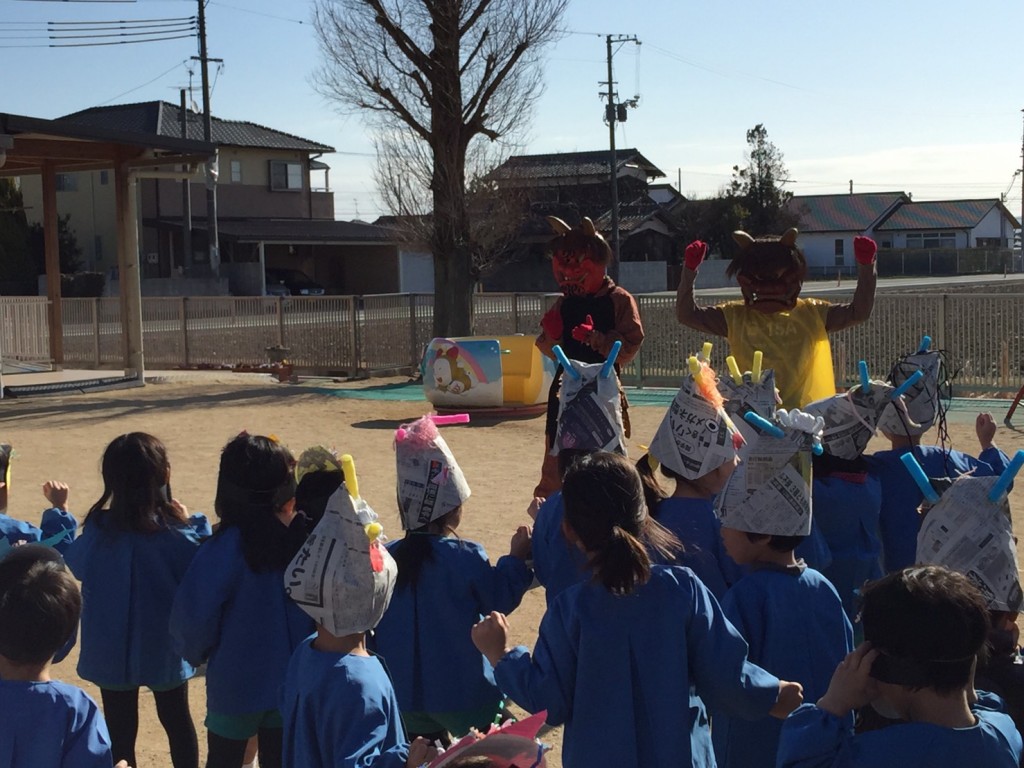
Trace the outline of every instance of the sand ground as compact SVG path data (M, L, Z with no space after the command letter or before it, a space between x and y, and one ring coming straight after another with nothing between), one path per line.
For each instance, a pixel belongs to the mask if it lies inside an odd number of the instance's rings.
M45 502L39 488L49 478L70 483L72 510L81 518L102 490L98 461L109 440L128 431L147 431L165 442L171 458L173 494L191 510L212 513L219 451L240 430L279 436L296 454L308 446L321 443L355 455L362 496L377 510L392 538L401 534L394 502L393 429L429 411L429 403L363 400L335 397L302 385L275 384L261 377L243 380L213 376L113 392L0 401L0 439L15 446L9 514L37 523ZM543 419L475 419L471 425L445 428L445 436L474 490L459 531L464 537L481 542L494 559L507 552L510 537L517 525L529 522L526 513L541 460ZM157 720L151 696L142 695L137 759L140 767L170 766L165 736ZM532 590L511 618L514 641L532 646L544 607L543 592ZM637 444L649 441L663 415L663 407L633 407L633 456L641 455ZM191 683L192 711L200 733L200 750L205 756L205 692L201 677ZM99 690L76 675L77 651L54 669L54 677L80 685L99 701ZM977 443L972 423L953 423L950 430L953 447L976 455ZM996 442L1008 455L1024 447L1024 433L1000 426ZM555 747L548 765L559 768L560 728L544 738ZM1024 483L1018 483L1011 497L1016 517L1024 512ZM872 449L886 447L877 437ZM335 384L340 388L361 385Z

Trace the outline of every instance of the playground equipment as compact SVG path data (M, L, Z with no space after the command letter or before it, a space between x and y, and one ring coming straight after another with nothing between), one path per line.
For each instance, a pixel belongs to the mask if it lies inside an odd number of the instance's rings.
M519 334L493 337L434 338L426 347L422 363L424 395L439 410L463 410L530 415L544 412L555 369L554 362L542 355L535 345L533 337Z

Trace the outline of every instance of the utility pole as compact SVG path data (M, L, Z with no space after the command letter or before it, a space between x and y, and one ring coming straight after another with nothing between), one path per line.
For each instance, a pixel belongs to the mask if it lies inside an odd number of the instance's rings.
M627 117L626 107L636 107L638 98L619 103L616 102L617 95L613 73L613 45L628 42L641 43L636 37L620 35L606 35L607 64L607 82L608 90L600 95L608 97L605 112L605 119L609 127L611 214L612 242L612 261L609 272L613 280L618 281L619 275L619 255L620 250L618 193L617 184L617 162L615 132L617 122L624 122Z
M220 263L217 212L216 186L218 169L216 155L213 160L206 163L207 232L208 238L209 264L214 276L218 276ZM205 17L205 0L198 0L198 27L200 54L198 58L201 65L201 78L204 118L204 141L212 142L212 118L210 104L210 91L208 71L208 61L222 62L222 59L210 59L207 54L207 47Z
M1024 268L1024 134L1022 134L1022 150L1021 155L1022 159L1021 174L1021 190L1022 192L1020 228L1020 246L1022 262L1022 268ZM1011 263L1013 260L1013 250L1011 246ZM1016 265L1014 264L1011 271L1015 270ZM1024 114L1024 108L1020 111Z
M192 228L190 179L182 178L182 213L183 217L182 230L182 248L183 254L182 269L184 274L191 274L192 252ZM187 108L186 89L182 88L180 92L180 117L181 135L184 140L188 138L187 128L188 114Z

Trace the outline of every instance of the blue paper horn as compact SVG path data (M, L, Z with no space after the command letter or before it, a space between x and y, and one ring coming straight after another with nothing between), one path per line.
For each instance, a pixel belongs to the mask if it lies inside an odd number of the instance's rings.
M616 340L613 344L609 354L600 372L600 378L607 378L610 374L621 349L623 343L619 340Z
M932 504L939 502L939 495L932 486L926 474L912 453L906 453L900 457L912 478L918 486L926 500Z
M894 401L904 394L924 376L924 373L920 368L912 373L908 378L893 391L890 397Z
M568 374L578 381L581 378L580 373L576 370L560 345L555 345L552 350L559 363Z
M762 431L776 438L785 438L785 432L779 427L753 411L747 411L743 416L744 420L753 425Z
M928 352L931 346L932 340L929 335L924 335L918 350L918 353L923 353Z
M998 503L1003 495L1007 492L1015 477L1024 465L1024 450L1018 450L1014 456L1010 463L1001 475L991 490L988 497L991 502Z
M865 359L858 362L858 367L861 387L862 391L866 392L870 391L871 387L870 379L868 373L868 367Z

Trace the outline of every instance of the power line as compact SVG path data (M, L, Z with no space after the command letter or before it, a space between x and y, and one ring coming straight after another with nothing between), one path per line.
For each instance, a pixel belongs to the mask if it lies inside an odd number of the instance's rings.
M280 16L231 5L213 0L209 0L209 4L233 10L274 19L304 25L308 23L303 20Z
M180 66L186 65L188 60L184 60L177 63L152 79L138 86L123 92L105 101L99 103L94 106L104 106L113 102L120 98L143 88L162 78L176 69Z

